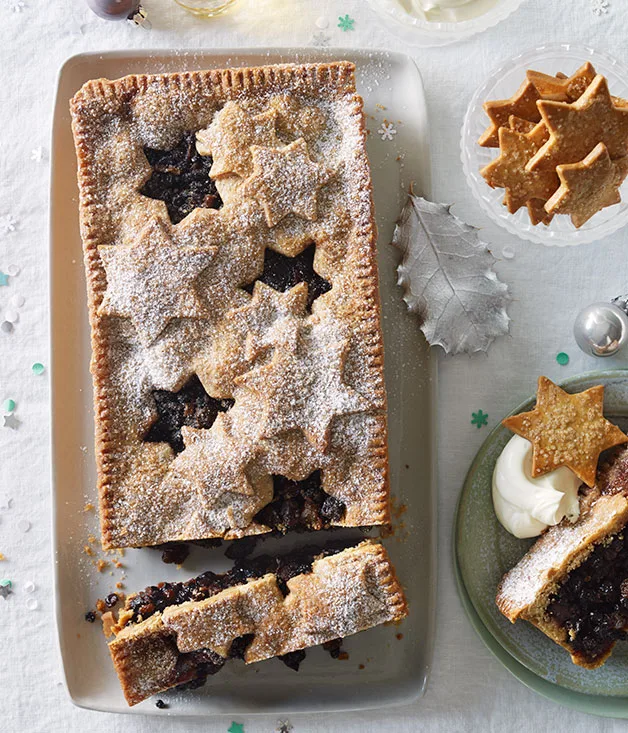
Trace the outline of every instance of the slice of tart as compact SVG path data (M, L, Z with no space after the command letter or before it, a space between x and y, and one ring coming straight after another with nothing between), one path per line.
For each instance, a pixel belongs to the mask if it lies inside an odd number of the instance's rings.
M601 666L611 653L616 641L625 638L628 627L628 485L628 446L611 451L599 467L596 485L593 489L582 487L581 512L578 521L572 524L566 520L548 530L531 548L515 567L505 575L498 589L496 601L501 612L513 623L520 618L531 622L550 638L569 652L575 664L591 669Z
M401 620L408 614L405 598L385 548L374 540L366 540L355 546L343 549L304 550L277 559L266 556L242 562L227 573L220 575L209 572L187 582L162 583L128 597L115 625L111 627L111 617L104 619L116 637L108 646L128 704L134 705L159 692L182 685L201 686L208 676L217 673L229 658L241 658L248 664L277 657L296 670L304 655L303 649L320 644L327 645L339 639L386 622Z

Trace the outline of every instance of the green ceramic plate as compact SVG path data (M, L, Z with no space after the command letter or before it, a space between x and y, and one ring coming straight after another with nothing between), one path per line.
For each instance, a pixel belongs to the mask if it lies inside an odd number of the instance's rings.
M609 661L601 669L590 671L573 665L568 654L531 625L522 621L512 626L498 611L494 601L497 585L503 574L514 565L525 552L532 541L515 539L499 525L492 507L491 482L495 461L512 434L500 425L492 431L478 453L468 473L458 504L455 520L454 547L455 571L462 603L473 625L487 646L516 677L530 688L554 701L585 712L604 716L628 718L628 642L619 643ZM605 415L622 423L628 418L628 369L588 373L568 379L562 385L568 392L578 392L598 384L605 384ZM533 408L534 401L532 397L516 409L513 414Z

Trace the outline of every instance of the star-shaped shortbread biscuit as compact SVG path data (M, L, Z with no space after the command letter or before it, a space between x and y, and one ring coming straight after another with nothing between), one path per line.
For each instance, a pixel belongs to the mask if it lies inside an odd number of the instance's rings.
M610 96L606 78L598 74L578 100L571 104L562 102L540 101L538 106L545 124L550 133L550 139L544 144L527 164L527 170L554 170L557 165L575 163L584 159L600 141L605 144L612 160L628 155L628 109L615 106Z
M276 109L270 109L255 116L251 115L236 102L229 101L215 116L207 129L199 131L196 136L197 142L196 146L200 155L212 155L213 162L210 172L212 179L233 173L243 177L250 175L253 169L251 146L256 145L272 147L278 147L282 144L277 137L275 129L277 114Z
M349 344L347 339L330 336L329 326L321 325L301 332L296 350L276 349L271 360L236 379L236 402L240 388L254 394L265 403L265 421L261 428L262 437L269 438L289 430L301 429L313 446L323 453L327 448L330 425L335 416L365 411L370 407L368 400L347 385L344 380L344 370Z
M311 221L317 219L317 197L319 189L331 179L333 172L310 159L306 141L301 138L286 146L278 149L274 148L255 146L251 148L253 159L253 174L243 183L242 190L245 196L256 198L263 207L268 226L273 227L291 213Z
M511 115L536 123L541 119L536 103L540 98L534 86L530 81L526 80L511 98L503 100L488 101L484 103L484 108L490 120L491 124L477 142L483 147L497 147L499 143L498 132L501 127L507 127Z
M573 225L578 228L603 208L619 203L621 199L619 189L628 174L628 155L613 162L604 143L599 143L581 162L558 166L557 171L562 185L547 202L545 208L550 213L570 214Z
M107 277L107 288L98 311L99 315L130 317L143 345L147 346L153 343L172 319L184 317L204 317L208 315L194 288L194 283L200 273L208 267L216 252L216 247L202 248L175 244L170 228L161 220L155 218L145 226L134 243L128 245L102 246L98 248Z
M492 188L501 187L506 189L505 203L510 213L514 213L532 199L547 200L559 186L558 177L554 171L526 171L526 164L541 146L546 138L546 131L540 122L530 133L522 133L502 126L499 131L500 155L481 170L481 174Z
M603 386L597 386L576 394L569 394L545 377L539 377L537 399L535 410L506 418L502 423L509 429L531 442L533 446L532 475L537 477L562 466L568 466L587 486L593 486L595 482L598 459L601 452L611 447L628 441L628 437L617 427L603 417Z
M533 85L542 99L566 102L574 102L583 94L596 75L596 71L590 62L586 62L569 77L563 76L553 76L532 70L527 70L527 78Z
M183 493L195 498L189 507L215 531L247 527L260 509L272 500L273 490L272 477L253 468L254 452L250 446L240 445L230 432L228 421L224 414L219 414L211 429L207 430L190 428L185 426L180 429L186 447L171 464L161 486L163 491L175 494Z

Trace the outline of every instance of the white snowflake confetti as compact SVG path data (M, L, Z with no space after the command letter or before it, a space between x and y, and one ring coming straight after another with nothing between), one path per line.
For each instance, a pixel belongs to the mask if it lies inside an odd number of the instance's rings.
M392 123L383 122L378 132L378 133L383 141L389 140L393 140L393 136L397 134L397 131Z
M276 729L277 733L289 733L293 730L293 726L289 720L279 720L278 725Z
M26 3L21 0L13 0L13 2L11 2L11 10L16 13L21 13L27 7Z
M7 234L16 231L18 224L18 220L10 214L5 215L0 217L0 234Z
M42 145L32 149L30 159L36 162L42 162L44 158L44 151Z
M609 4L608 0L591 0L591 6L593 13L599 16L603 14L607 14L609 11Z
M327 47L331 44L331 39L329 35L323 32L317 32L312 35L311 43L313 46L320 47Z

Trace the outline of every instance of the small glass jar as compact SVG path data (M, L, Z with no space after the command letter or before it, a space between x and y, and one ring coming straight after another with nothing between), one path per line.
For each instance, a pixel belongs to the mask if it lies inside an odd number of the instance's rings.
M210 17L218 15L226 10L234 4L237 0L175 0L176 3L186 10L200 17Z

